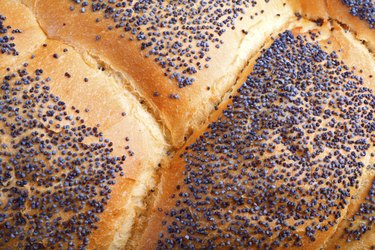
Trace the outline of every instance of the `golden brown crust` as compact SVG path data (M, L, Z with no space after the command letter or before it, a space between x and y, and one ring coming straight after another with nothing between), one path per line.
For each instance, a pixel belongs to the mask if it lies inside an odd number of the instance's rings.
M77 53L70 49L65 59L63 54L57 61L62 65L45 63L52 60L52 55L66 47L51 41L48 45L51 50L43 51L39 56L38 52L35 57L39 58L40 65L46 72L50 71L46 65L51 65L51 77L56 86L52 85L52 91L73 105L82 110L89 108L90 112L82 116L90 126L99 123L105 137L111 140L115 144L114 154L119 155L126 154L126 145L134 152L134 156L128 157L124 167L125 176L117 178L117 183L112 193L111 203L107 205L98 225L99 229L94 231L90 238L89 249L99 249L108 248L113 245L116 232L121 234L121 226L132 221L137 204L132 204L131 199L137 186L146 185L149 189L152 182L152 176L142 176L142 172L150 174L157 166L165 149L165 143L160 130L150 115L146 113L134 97L124 90L112 79L105 78L104 74L84 66ZM70 78L66 79L64 71L69 72ZM89 80L86 84L83 77L88 76ZM130 235L125 235L123 241ZM61 89L61 82L65 84ZM53 70L55 68L61 70Z
M194 132L185 145L190 145L204 132L211 121L215 121L233 100L228 92L235 93L252 71L257 58L261 55L260 46L268 49L277 33L290 28L294 35L321 32L318 39L323 49L329 52L335 50L347 66L356 67L356 74L362 77L367 87L374 90L375 64L373 57L356 38L362 40L371 51L375 52L375 33L365 21L351 15L341 0L281 0L259 1L255 7L250 7L241 21L237 20L235 30L229 30L220 37L224 42L219 49L211 50L210 66L194 75L195 81L191 87L179 88L175 81L165 76L162 68L152 59L145 59L146 52L139 49L139 43L129 41L119 30L109 31L107 27L114 24L111 18L105 20L101 12L92 13L87 6L86 13L80 13L78 5L69 0L0 0L0 15L5 16L4 25L9 25L8 34L14 37L15 51L20 55L0 54L0 78L7 74L5 68L10 67L11 72L28 62L27 70L34 73L36 69L43 69L45 77L52 77L48 84L52 93L60 97L70 107L80 111L79 116L84 120L86 125L95 127L99 124L104 137L113 141L113 155L128 155L124 165L124 177L118 177L112 189L111 198L97 224L98 229L92 231L88 249L123 249L129 237L133 238L132 245L126 245L130 249L154 249L163 230L160 222L169 217L163 214L175 205L175 200L170 199L178 183L182 183L185 161L177 156L186 150L180 147L188 136ZM300 228L295 233L302 237L303 249L336 249L337 245L344 249L366 249L374 246L375 230L366 231L360 239L347 242L345 231L352 221L356 229L364 220L352 218L358 212L366 197L375 174L372 170L365 170L359 181L360 189L350 190L352 197L350 204L340 210L341 216L329 230L316 234L314 243L305 237L305 231ZM157 184L158 178L155 173L168 147L166 141L179 150L174 159L164 158L166 165L161 171L160 188L154 197L150 195L149 200L156 198L150 209L145 206L145 197ZM135 230L134 221L141 212L145 219L145 228L140 223ZM375 162L374 155L367 154L364 161L370 165ZM12 142L9 137L0 135L0 145ZM147 104L161 124L138 102ZM18 240L11 240L7 245L16 246ZM48 129L56 133L60 131L52 126ZM170 94L178 94L178 99L170 98ZM213 110L220 102L219 110L211 114ZM306 18L316 22L310 22L296 19ZM279 152L285 149L281 146L274 151ZM367 150L375 152L374 145ZM75 11L69 10L70 6L75 6ZM0 195L0 202L7 199ZM22 31L12 33L16 29Z
M136 212L134 210L139 209L142 204L143 197L153 185L153 174L165 150L166 145L160 129L152 117L144 110L136 99L125 90L121 88L119 83L112 77L108 77L105 73L97 70L96 65L91 66L71 47L57 41L49 40L42 47L34 52L34 59L28 59L28 71L33 72L38 69L43 69L45 77L51 77L49 85L53 94L59 96L61 100L65 100L68 107L74 106L76 110L80 110L79 116L85 120L85 125L94 127L98 125L104 136L114 143L113 155L126 155L127 159L124 164L124 177L117 176L116 184L112 189L111 200L100 217L97 230L94 230L90 237L89 249L105 249L113 246L117 248L125 243L129 236L129 232ZM23 61L19 61L10 69L18 68Z
M326 20L329 18L327 10L326 2L325 1L327 0L317 0L313 1L307 0L289 0L295 11L297 13L306 18L314 20L322 19Z
M14 37L13 43L15 44L15 48L19 55L17 56L5 54L0 53L0 69L6 67L10 65L18 60L24 60L31 55L34 50L42 45L46 38L44 34L40 28L33 14L27 7L20 3L16 0L11 0L7 1L0 1L0 15L2 15L7 19L3 22L5 26L11 26L11 27L6 34L1 34L1 36L6 35ZM12 31L18 29L22 32L20 33L12 33Z
M295 10L303 16L309 19L314 20L322 19L324 20L333 19L337 21L341 24L346 25L351 32L355 33L356 37L366 43L367 46L372 52L374 55L375 47L375 30L370 28L370 24L366 20L362 20L358 17L354 16L350 13L350 7L344 4L342 0L318 0L314 1L304 0L289 0Z
M317 24L302 20L296 23L292 23L289 28L293 30L293 35L304 34L309 34L310 31L319 32L318 40L322 48L328 52L337 51L339 58L343 60L347 66L357 66L356 74L360 75L364 80L366 86L374 90L372 83L372 77L375 73L375 65L370 54L364 46L357 41L351 34L346 32L336 23L331 24L326 23L321 27L315 26ZM180 185L182 191L184 186L183 180L187 177L183 173L186 163L183 158L178 157L185 152L185 145L176 155L169 165L162 170L162 177L155 200L152 206L149 210L147 224L143 233L139 238L139 244L137 249L153 249L156 247L161 234L168 235L165 226L160 222L165 221L167 226L172 220L171 216L164 214L175 207L176 200L171 198L173 194L178 195L180 191L176 191L176 186ZM340 225L338 230L342 230L340 221L345 222L345 215L348 207L346 205L341 212L341 217L337 220L335 225L325 232L320 232L316 234L315 241L311 241L305 236L305 232L302 227L296 231L302 238L303 249L319 249L332 243L330 240L327 244L329 238L334 235L338 225ZM228 99L221 104L218 109L210 119L210 121L216 121L217 119L232 101ZM241 75L239 83L244 81L252 70L256 58L262 54L258 53L250 63ZM192 136L186 145L189 145L195 142L207 129L201 129ZM375 232L371 231L366 234L366 242L374 237ZM367 156L363 161L370 164L375 161L374 157ZM272 39L266 43L266 48L272 43ZM373 152L374 146L370 146L369 152ZM359 199L356 204L360 204L364 199ZM279 152L283 149L278 147L275 151ZM368 181L361 183L366 187ZM299 249L298 247L288 246L293 249ZM241 84L238 84L235 89L240 88ZM207 128L208 122L203 128ZM359 72L360 68L364 72ZM236 89L232 93L235 95Z
M360 183L360 187L353 195L354 199L350 201L347 211L342 221L338 226L333 235L325 240L324 249L330 250L336 249L336 246L340 246L340 249L371 249L374 245L375 233L374 229L365 233L361 239L362 240L353 240L349 243L343 238L343 231L349 225L348 221L353 215L365 200L372 183L371 183L374 176L374 171L368 169L375 161L375 157L370 153L375 151L374 144L370 149L366 159L368 163L365 170ZM342 49L340 56L346 64L352 67L356 67L356 73L364 79L365 86L373 90L374 92L373 77L375 74L375 64L371 54L368 52L366 47L356 40L355 36L348 31L346 31L338 24L334 22L331 41L332 46L335 50ZM354 224L360 224L357 220ZM359 70L363 70L363 73L360 73Z
M352 249L356 250L365 249L370 249L375 246L375 234L374 230L365 233L361 236L360 240L353 238L349 238L345 231L347 229L353 230L358 230L363 222L367 226L365 221L361 219L361 216L356 216L354 220L353 218L359 210L363 202L366 202L366 197L367 197L375 179L375 170L367 170L365 173L359 189L353 197L347 211L346 216L342 221L335 232L325 245L325 249L329 250L340 249ZM369 216L374 216L374 214L370 214ZM354 225L350 226L351 222Z
M61 39L82 51L86 51L97 58L107 63L114 69L121 72L128 83L143 97L156 113L167 129L173 146L179 146L184 141L184 137L197 128L205 120L212 109L220 100L225 92L229 90L234 83L237 75L241 70L251 54L255 53L269 35L283 26L292 14L290 7L281 0L274 0L266 4L265 1L259 1L256 7L249 6L242 21L237 21L235 30L230 30L223 34L221 38L224 42L219 49L212 49L210 67L202 70L193 76L196 82L192 85L181 89L177 86L176 82L164 76L162 68L152 59L145 58L145 52L139 50L139 43L128 40L128 36L120 38L121 34L119 30L108 31L107 27L114 24L112 19L104 19L100 12L94 13L87 11L83 14L68 9L72 5L67 1L46 0L37 2L36 14L41 25L50 37ZM179 100L170 98L170 94L179 94ZM99 23L95 22L96 18L102 19ZM96 41L96 35L100 35L100 40ZM154 97L155 92L160 94ZM253 19L249 18L253 15Z
M365 42L368 47L374 55L375 51L375 29L370 29L369 25L366 21L354 16L350 14L350 8L344 4L343 4L341 0L326 0L327 4L328 13L330 17L348 26L350 31L355 33L357 38Z
M35 6L36 0L20 0L21 3L25 5L32 10L33 10Z

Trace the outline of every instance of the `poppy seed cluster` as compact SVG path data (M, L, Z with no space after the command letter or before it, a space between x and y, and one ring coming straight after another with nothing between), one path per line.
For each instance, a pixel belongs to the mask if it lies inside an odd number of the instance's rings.
M17 29L12 29L12 27L8 25L6 25L6 17L0 14L0 49L2 54L5 54L17 56L19 54L15 47L16 47L15 43L13 42L15 38L10 34L21 33L21 30Z
M369 26L371 29L375 29L375 2L372 0L342 0L342 2L350 8L350 14L368 22Z
M218 49L223 44L222 35L229 30L236 28L236 23L246 16L246 9L256 6L257 2L253 0L185 0L171 1L159 0L155 1L151 0L138 1L108 0L70 0L80 7L71 6L70 10L79 12L84 15L89 10L96 12L102 12L105 19L112 19L115 24L106 27L110 30L121 30L128 34L128 39L139 41L141 50L146 50L146 57L152 56L157 63L163 68L165 75L176 80L181 88L194 83L193 75L203 68L208 67L211 59L209 52L213 49ZM262 12L251 15L251 20L264 12ZM102 21L97 18L97 22ZM262 0L267 2L270 0Z
M252 72L216 121L212 122L204 133L180 155L184 162L183 183L177 186L170 198L175 201L175 206L167 210L158 209L166 217L161 223L163 228L158 241L158 249L180 248L185 249L213 249L220 248L241 249L245 248L272 249L279 247L301 246L306 242L315 242L319 236L338 224L344 215L343 210L349 203L353 192L357 190L362 173L366 166L365 157L373 143L370 139L375 133L375 97L371 89L365 87L363 79L341 61L338 52L326 53L317 42L310 42L318 37L320 33L312 33L307 36L294 36L289 30L279 36L273 43L257 60Z
M52 80L48 77L43 77L43 69L38 69L30 75L27 71L28 64L26 62L23 69L15 71L8 68L1 81L0 96L0 249L86 249L90 233L97 228L97 224L111 196L111 188L116 182L116 176L123 175L122 168L125 156L118 157L113 155L112 142L104 138L98 127L88 127L81 117L72 115L64 101L50 91L48 82Z
M366 197L364 201L360 205L358 210L353 217L349 219L349 226L344 230L344 234L343 238L348 242L356 240L361 240L361 237L367 232L371 230L375 222L375 179L374 179ZM375 241L374 246L375 248Z

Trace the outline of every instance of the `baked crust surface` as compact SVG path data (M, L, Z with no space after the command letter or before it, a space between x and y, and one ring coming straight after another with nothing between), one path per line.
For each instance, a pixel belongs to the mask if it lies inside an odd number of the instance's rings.
M231 248L375 249L375 190L375 121L374 115L375 39L373 1L327 0L201 0L152 1L92 0L0 0L0 249L106 249Z

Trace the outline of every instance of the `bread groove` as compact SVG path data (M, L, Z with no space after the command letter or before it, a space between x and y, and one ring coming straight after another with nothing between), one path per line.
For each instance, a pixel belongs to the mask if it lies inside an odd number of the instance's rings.
M183 116L185 129L183 138L176 136L170 128L174 121L169 119L152 99L148 98L147 93L127 71L117 67L106 57L84 45L80 45L48 32L48 24L42 25L44 11L38 9L38 5L42 4L44 0L0 0L1 1L14 1L21 4L31 12L38 27L44 35L44 41L33 45L30 52L36 52L43 49L43 42L69 46L80 58L82 65L102 75L104 79L110 79L108 87L116 89L124 95L118 99L122 104L127 105L130 99L140 104L141 109L146 115L137 116L137 109L131 115L134 120L134 125L133 129L137 129L137 124L141 125L150 140L159 142L151 147L159 147L163 153L159 165L147 159L148 142L141 141L144 145L144 159L140 158L141 163L127 179L130 191L124 189L124 193L128 192L125 206L120 207L116 206L116 202L123 203L115 199L110 208L119 213L123 213L118 221L111 221L119 229L101 242L101 232L105 234L107 228L112 229L105 222L104 230L96 232L93 246L100 250L105 247L109 249L136 249L143 244L145 232L150 225L150 221L157 198L164 193L162 179L172 164L174 158L178 158L180 153L184 151L184 147L194 142L197 137L207 129L208 125L220 115L220 109L230 102L252 71L257 59L263 54L263 49L267 49L273 43L274 37L286 30L292 30L297 27L308 30L313 27L313 23L328 23L333 27L337 26L348 33L348 43L343 43L342 47L346 48L353 47L353 51L358 52L357 44L362 43L361 48L365 48L374 60L375 52L371 47L371 41L364 41L357 29L351 29L345 21L329 16L329 0L316 0L313 4L308 0L284 0L285 7L300 10L303 17L290 16L288 11L279 9L285 16L286 21L273 28L271 34L255 50L245 56L239 54L234 58L230 58L233 64L246 57L245 63L239 67L239 70L230 86L223 91L222 86L227 80L225 74L216 80L221 83L206 89L211 98L203 101L188 117ZM323 247L329 250L336 236L348 220L347 216L351 213L350 206L358 200L351 199L348 206L343 210L338 222L321 242ZM251 37L243 36L239 41L239 45L233 48L234 52L240 51L244 45L252 45L248 41ZM259 20L242 32L250 32L258 27L264 20ZM21 57L10 65L0 66L0 71L10 66L14 66L26 60ZM109 31L105 29L96 34L102 36L108 35ZM360 178L360 185L367 183L365 178ZM151 69L148 64L144 71L146 75ZM185 88L177 91L190 91L190 85ZM176 108L181 103L186 104L185 99L184 102L175 101ZM318 6L325 6L318 10L314 7L314 3ZM173 111L173 106L164 108ZM127 129L127 127L118 126L118 129ZM111 215L106 214L108 220L112 219ZM205 85L205 80L197 84ZM147 122L146 116L153 121ZM169 180L172 184L178 180ZM116 146L123 147L123 142ZM57 19L61 14L56 12ZM194 95L186 97L193 99ZM206 111L206 105L211 107ZM60 0L68 2L72 0ZM177 118L175 122L181 122ZM116 127L117 123L110 128ZM107 239L113 236L112 240ZM116 225L122 222L120 226Z
M160 114L157 110L141 93L137 88L135 84L132 84L132 80L128 77L123 74L125 73L115 69L109 64L103 60L88 51L84 51L78 50L82 57L83 61L87 62L93 60L97 65L99 67L103 68L104 73L108 75L117 79L116 84L117 82L119 87L131 93L140 103L154 118L157 122L159 127L163 132L164 136L168 143L171 148L171 139L170 132L166 128ZM69 45L74 46L75 45Z
M372 50L368 42L364 40L359 37L357 32L355 30L348 28L347 24L337 19L331 19L333 20L339 24L342 28L348 32L350 32L355 38L356 39L364 45L365 45L370 54L375 58L375 51Z
M35 19L39 27L47 38L49 40L55 40L63 43L75 49L76 52L81 55L83 62L90 67L93 68L95 67L87 61L94 61L99 66L103 66L105 73L110 76L114 77L118 79L116 83L122 82L118 86L128 91L136 97L144 108L152 115L158 123L159 127L163 132L166 140L170 143L170 133L163 124L162 119L160 115L152 105L142 95L138 89L137 91L135 84L131 84L132 80L128 77L124 76L124 72L118 71L116 70L98 56L96 56L89 52L90 51L80 49L75 47L74 44L70 44L54 37L50 37L41 24L37 17ZM38 15L37 10L30 9L30 7L21 0L16 0L33 12L35 17L39 16ZM39 0L34 0L34 7L38 5Z
M287 30L295 30L295 34L309 34L309 32L321 31L319 38L316 42L322 40L321 48L326 50L324 46L330 44L327 39L335 44L335 49L339 48L343 48L344 62L348 61L348 67L358 65L356 72L363 67L365 73L371 74L374 70L371 65L366 64L369 54L367 48L359 44L359 41L350 37L352 33L345 33L340 26L331 21L326 20L322 27L317 27L315 23L311 22L306 19L291 22ZM165 211L176 208L177 215L181 208L169 203L165 206L166 198L171 196L170 190L177 188L173 184L169 184L169 180L173 178L180 179L181 174L173 174L177 171L182 172L186 163L179 159L179 155L177 155L171 162L173 169L168 169L168 165L164 171L165 176L163 188L158 188L159 202L155 201L157 205L154 205L153 212L146 218L150 218L149 225L144 227L146 231L143 235L143 239L146 240L152 237L147 243L140 240L140 245L138 249L145 249L156 246L157 239L159 239L155 231L167 234L168 233L159 227L161 218L158 214L163 213L156 210L159 208ZM325 244L329 244L329 240L328 236L333 236L344 218L348 210L347 207L341 211L343 212L335 225L325 235L319 243ZM185 145L191 145L196 139L200 141L200 137L205 131L209 131L206 126L202 126L200 131L197 131ZM365 78L366 86L370 86L370 77L364 73L361 76ZM354 59L349 56L352 51L358 52L358 59ZM243 72L245 78L252 70L252 66L248 64L247 72ZM230 98L236 94L236 89L240 86L236 86L233 90L233 95L229 95L226 100L230 103ZM216 121L215 117L219 116L222 112L218 111L211 117L211 121ZM225 109L227 101L223 101L218 110ZM308 245L304 245L305 249L315 249ZM272 39L269 39L265 46L268 47L269 43L272 43ZM187 152L182 147L180 154ZM169 215L165 215L163 219L168 220ZM180 187L181 181L176 180ZM176 191L176 198L178 193L184 191ZM257 57L253 57L254 64ZM264 52L260 51L258 56ZM316 247L319 244L312 244ZM240 80L238 84L242 85ZM358 64L357 62L364 62ZM326 52L329 53L330 49ZM188 165L191 167L194 165Z
M160 182L163 169L168 168L168 163L179 151L179 149L172 149L172 154L167 157L165 157L161 163L161 167L157 169L156 174L156 184L151 193L151 190L145 198L146 207L140 215L140 221L135 223L134 229L138 233L132 233L133 237L129 239L129 243L125 249L135 249L136 244L140 241L143 231L146 227L145 228L147 218L150 213L148 209L154 201L157 195L160 190ZM264 48L266 48L272 43L272 39L267 39L264 43L259 49L259 50L251 54L246 64L238 75L235 84L233 84L231 88L226 91L218 102L215 106L215 108L220 106L231 98L246 79L249 74L250 65L258 58ZM217 111L214 109L209 115L206 120L202 121L196 131L191 131L186 139L186 143L187 145L191 142L191 138L194 138L197 131L201 131L209 125L210 121L212 121L217 114ZM283 31L295 23L296 21L295 17L292 17L284 26L279 29L274 31L271 35L271 37L276 36Z

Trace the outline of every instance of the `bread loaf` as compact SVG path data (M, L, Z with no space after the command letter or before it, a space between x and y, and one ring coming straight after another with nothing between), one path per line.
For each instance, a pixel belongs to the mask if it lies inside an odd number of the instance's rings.
M314 249L375 249L375 107L374 14L374 1L318 0L313 2L305 0L200 0L157 1L87 0L1 0L0 5L0 249Z

